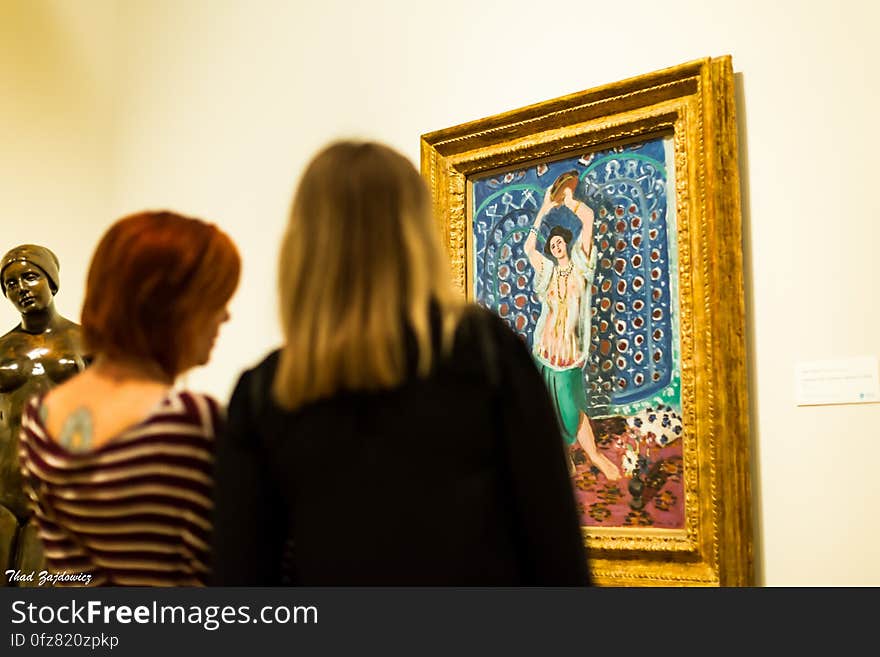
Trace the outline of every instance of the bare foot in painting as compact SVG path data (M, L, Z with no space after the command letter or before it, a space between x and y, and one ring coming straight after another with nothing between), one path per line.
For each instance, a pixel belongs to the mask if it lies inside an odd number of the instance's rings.
M591 458L593 462L600 470L609 482L617 482L622 476L620 471L616 465L602 453L597 452L595 456Z
M614 482L620 479L622 475L618 467L606 456L601 452L597 446L590 422L586 415L582 415L577 437L578 441L592 463L599 468L609 482Z

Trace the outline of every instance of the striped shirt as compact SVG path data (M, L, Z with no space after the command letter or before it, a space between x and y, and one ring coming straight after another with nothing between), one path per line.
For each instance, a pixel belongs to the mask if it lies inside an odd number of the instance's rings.
M32 398L23 410L20 455L25 489L35 513L49 571L56 574L91 575L89 585L148 586L199 586L207 584L211 525L213 483L212 479L214 439L223 420L218 402L203 394L172 390L148 417L90 452L72 453L51 438L40 417L41 396ZM84 577L68 583L82 587ZM59 586L66 584L63 576L57 578Z

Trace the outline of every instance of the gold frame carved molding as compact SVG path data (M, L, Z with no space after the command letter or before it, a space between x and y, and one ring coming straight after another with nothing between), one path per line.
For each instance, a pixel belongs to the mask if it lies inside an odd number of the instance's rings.
M432 192L435 211L448 254L454 281L463 296L473 300L470 280L469 178L543 159L553 159L651 137L671 136L674 145L679 297L685 515L683 530L625 527L583 528L595 581L600 585L745 586L754 584L749 466L749 434L744 323L741 222L733 73L731 57L707 58L423 135L421 139L421 170Z

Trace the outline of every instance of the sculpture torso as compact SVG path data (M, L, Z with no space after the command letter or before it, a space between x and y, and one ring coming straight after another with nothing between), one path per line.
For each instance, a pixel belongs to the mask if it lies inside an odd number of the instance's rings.
M30 333L18 326L0 338L0 504L10 509L20 518L27 516L27 502L21 490L21 479L18 464L18 435L23 407L31 396L42 393L83 370L86 364L79 325L60 317L56 325L41 333Z

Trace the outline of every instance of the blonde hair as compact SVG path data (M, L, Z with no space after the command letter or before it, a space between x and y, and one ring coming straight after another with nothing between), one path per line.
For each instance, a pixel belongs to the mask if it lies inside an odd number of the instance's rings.
M273 385L273 394L280 406L291 410L342 390L375 390L393 387L403 382L407 374L406 331L409 326L417 349L416 373L427 376L439 355L432 314L437 313L440 321L439 350L448 350L463 305L451 287L445 255L436 232L428 189L410 161L386 145L345 141L331 144L315 156L304 172L293 199L289 222L280 253L279 281L281 322L285 341Z

